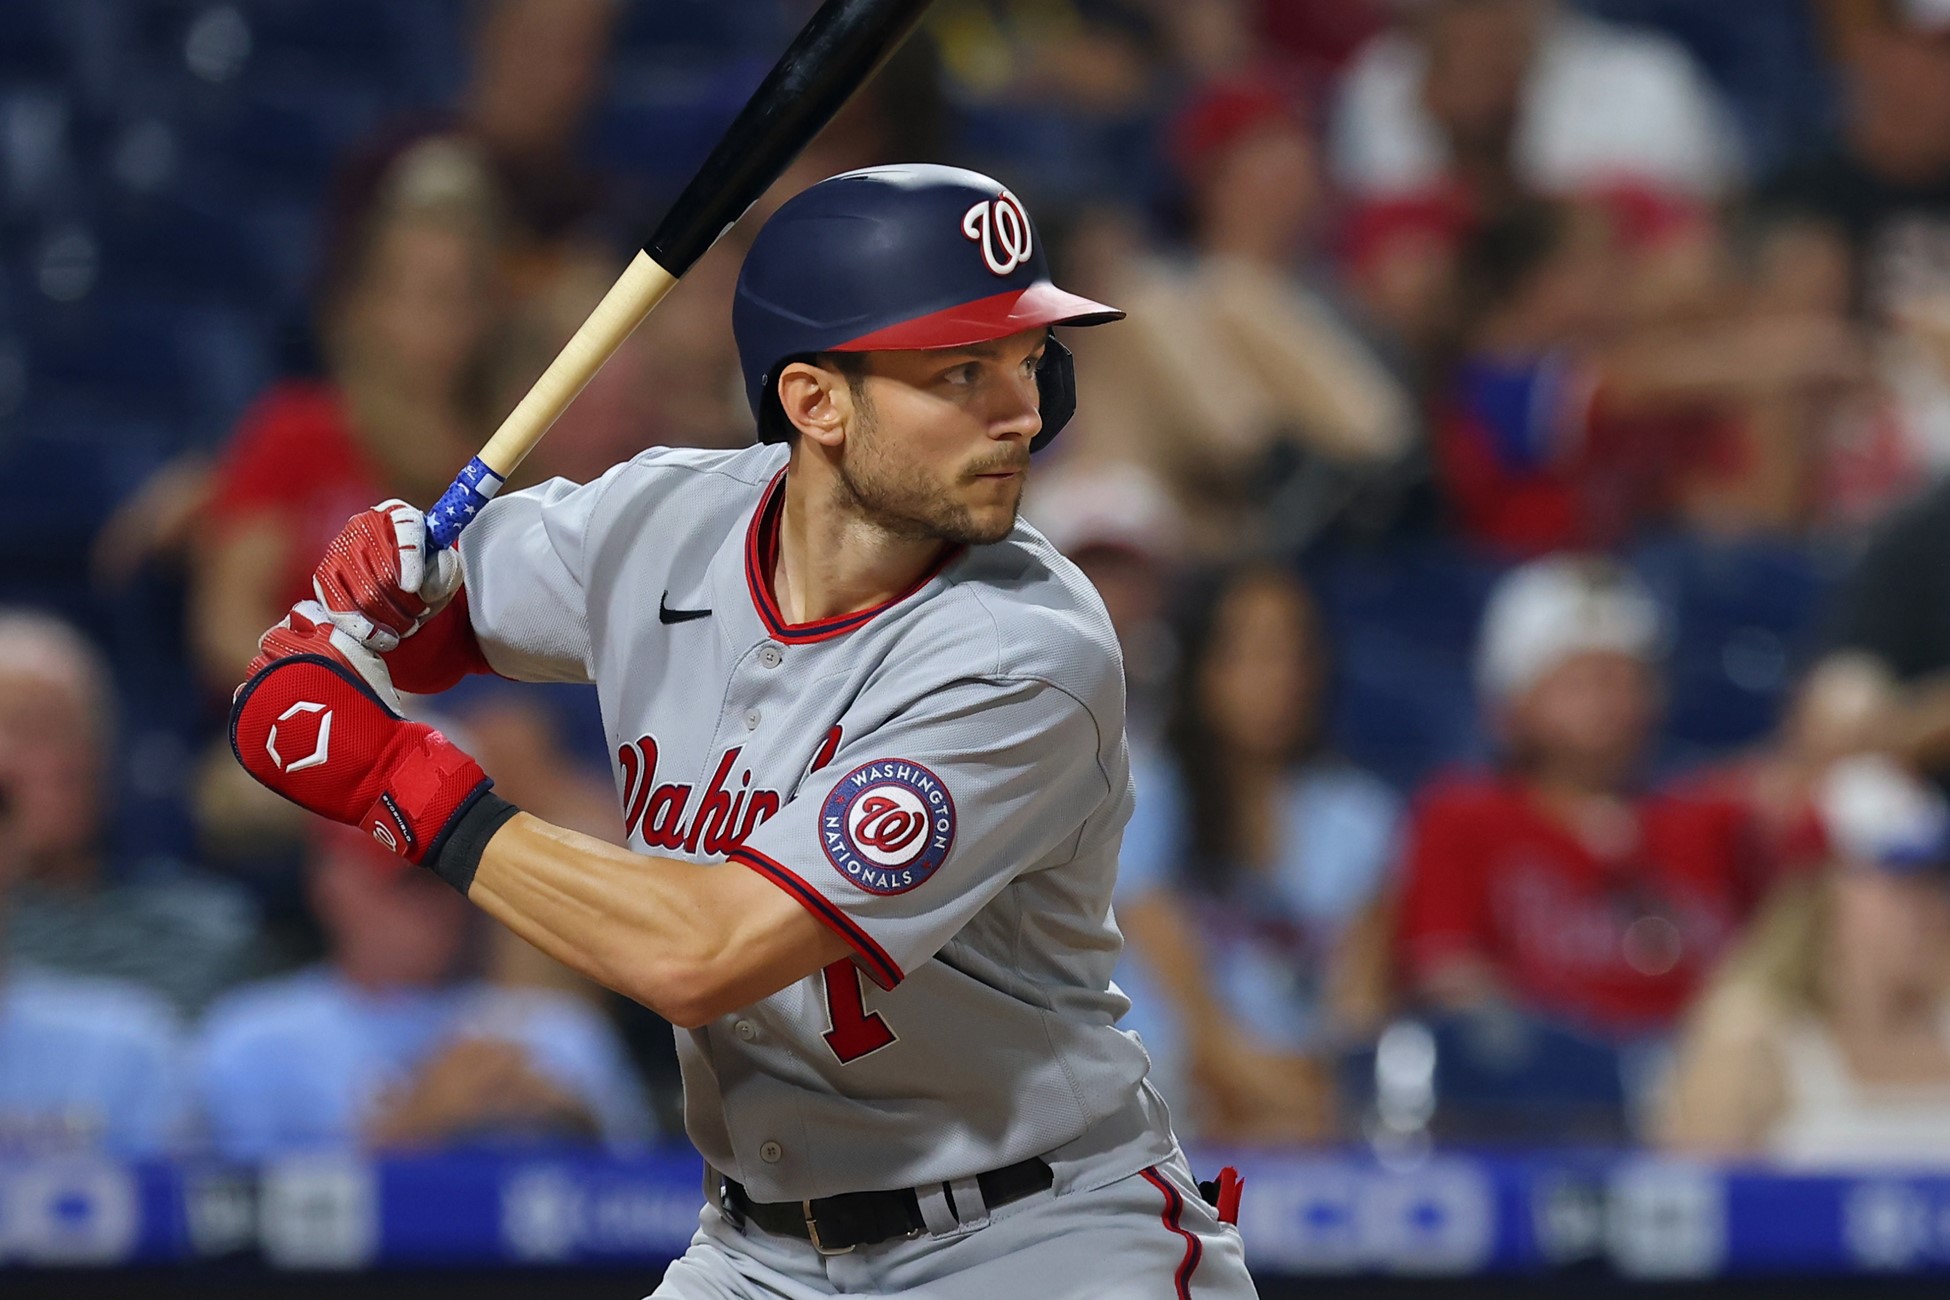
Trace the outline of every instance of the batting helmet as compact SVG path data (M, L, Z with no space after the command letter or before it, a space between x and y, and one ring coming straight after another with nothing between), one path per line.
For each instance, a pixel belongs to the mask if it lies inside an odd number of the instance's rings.
M765 441L782 441L788 427L777 405L776 381L785 364L820 353L949 348L993 340L1042 326L1099 324L1122 318L1124 312L1059 289L1049 281L1044 251L1023 205L1001 182L972 171L939 165L911 164L859 169L818 182L784 204L759 231L740 270L732 321L749 400ZM1069 352L1052 335L1038 373L1043 425L1030 447L1040 449L1063 427L1075 409L1074 368Z

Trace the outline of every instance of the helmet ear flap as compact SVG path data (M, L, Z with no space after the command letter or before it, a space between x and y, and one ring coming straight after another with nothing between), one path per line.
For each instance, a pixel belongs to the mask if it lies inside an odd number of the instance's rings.
M1037 370L1042 428L1029 445L1032 453L1040 451L1057 435L1073 416L1077 403L1074 361L1072 353L1058 339L1052 329L1047 337L1043 356Z

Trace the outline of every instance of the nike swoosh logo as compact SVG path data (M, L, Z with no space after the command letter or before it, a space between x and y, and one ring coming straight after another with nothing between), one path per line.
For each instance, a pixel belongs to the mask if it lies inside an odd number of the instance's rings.
M668 592L660 598L659 613L660 621L665 624L677 624L709 617L713 611L709 609L672 609L667 604Z

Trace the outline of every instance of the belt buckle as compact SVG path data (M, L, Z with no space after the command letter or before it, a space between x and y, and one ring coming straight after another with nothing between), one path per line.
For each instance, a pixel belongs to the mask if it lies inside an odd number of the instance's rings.
M713 1201L722 1219L742 1233L746 1224L746 1217L734 1204L728 1175L711 1169L707 1166L708 1173L716 1173L715 1186L707 1182L707 1200ZM715 1189L715 1197L709 1194Z
M811 1199L802 1200L802 1212L809 1239L819 1254L827 1257L843 1255L855 1251L856 1245L850 1245L839 1248L829 1248L821 1240Z

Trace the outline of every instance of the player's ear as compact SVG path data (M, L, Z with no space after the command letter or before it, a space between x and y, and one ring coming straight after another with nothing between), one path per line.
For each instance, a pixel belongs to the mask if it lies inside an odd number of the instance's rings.
M778 393L781 409L786 419L800 434L824 445L838 446L851 410L851 394L846 378L838 372L807 362L791 362L781 370L778 381Z

